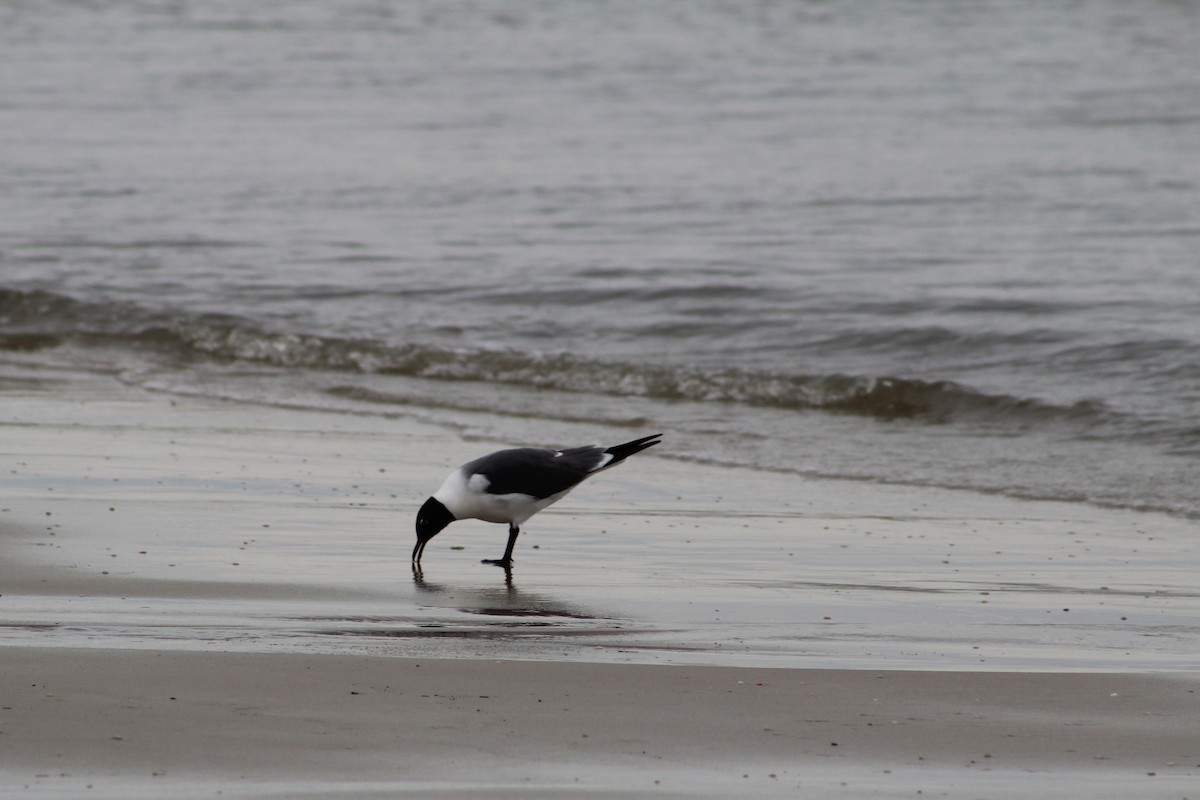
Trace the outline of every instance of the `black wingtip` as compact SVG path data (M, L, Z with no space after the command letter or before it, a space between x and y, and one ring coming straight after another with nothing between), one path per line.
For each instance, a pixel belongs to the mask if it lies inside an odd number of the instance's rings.
M614 465L628 457L660 443L663 434L659 433L607 448L605 452L613 456L612 460L609 465Z

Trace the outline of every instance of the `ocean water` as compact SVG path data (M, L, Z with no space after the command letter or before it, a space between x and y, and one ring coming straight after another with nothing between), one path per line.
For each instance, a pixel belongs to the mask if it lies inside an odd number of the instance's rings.
M149 390L364 415L410 415L499 440L557 445L666 432L663 456L789 472L1200 515L1200 4L1193 2L701 2L481 3L126 1L6 2L0 11L0 390L36 370L102 371Z

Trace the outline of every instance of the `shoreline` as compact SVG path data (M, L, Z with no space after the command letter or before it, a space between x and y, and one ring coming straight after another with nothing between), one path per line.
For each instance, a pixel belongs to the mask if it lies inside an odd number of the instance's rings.
M409 575L410 505L451 467L489 446L414 420L358 418L147 394L102 376L75 376L59 385L9 393L1 425L11 468L0 516L0 786L56 797L392 797L397 795L655 797L793 796L799 789L857 799L967 790L993 798L1026 797L1051 788L1065 797L1184 797L1200 776L1196 659L1195 526L1161 517L894 487L844 486L645 457L613 471L539 518L520 544L514 579L479 564L504 538L493 525L460 523L427 553L424 579Z

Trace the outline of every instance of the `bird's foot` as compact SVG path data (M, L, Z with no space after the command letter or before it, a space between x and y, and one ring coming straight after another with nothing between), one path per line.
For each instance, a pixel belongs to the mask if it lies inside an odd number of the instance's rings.
M511 569L513 562L511 558L507 559L483 559L481 563L502 567L505 569Z

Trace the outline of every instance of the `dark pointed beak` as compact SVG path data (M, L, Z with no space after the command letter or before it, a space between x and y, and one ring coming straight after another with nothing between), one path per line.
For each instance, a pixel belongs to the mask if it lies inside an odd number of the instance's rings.
M419 538L412 552L412 562L414 567L419 567L422 554L428 539L421 539Z

